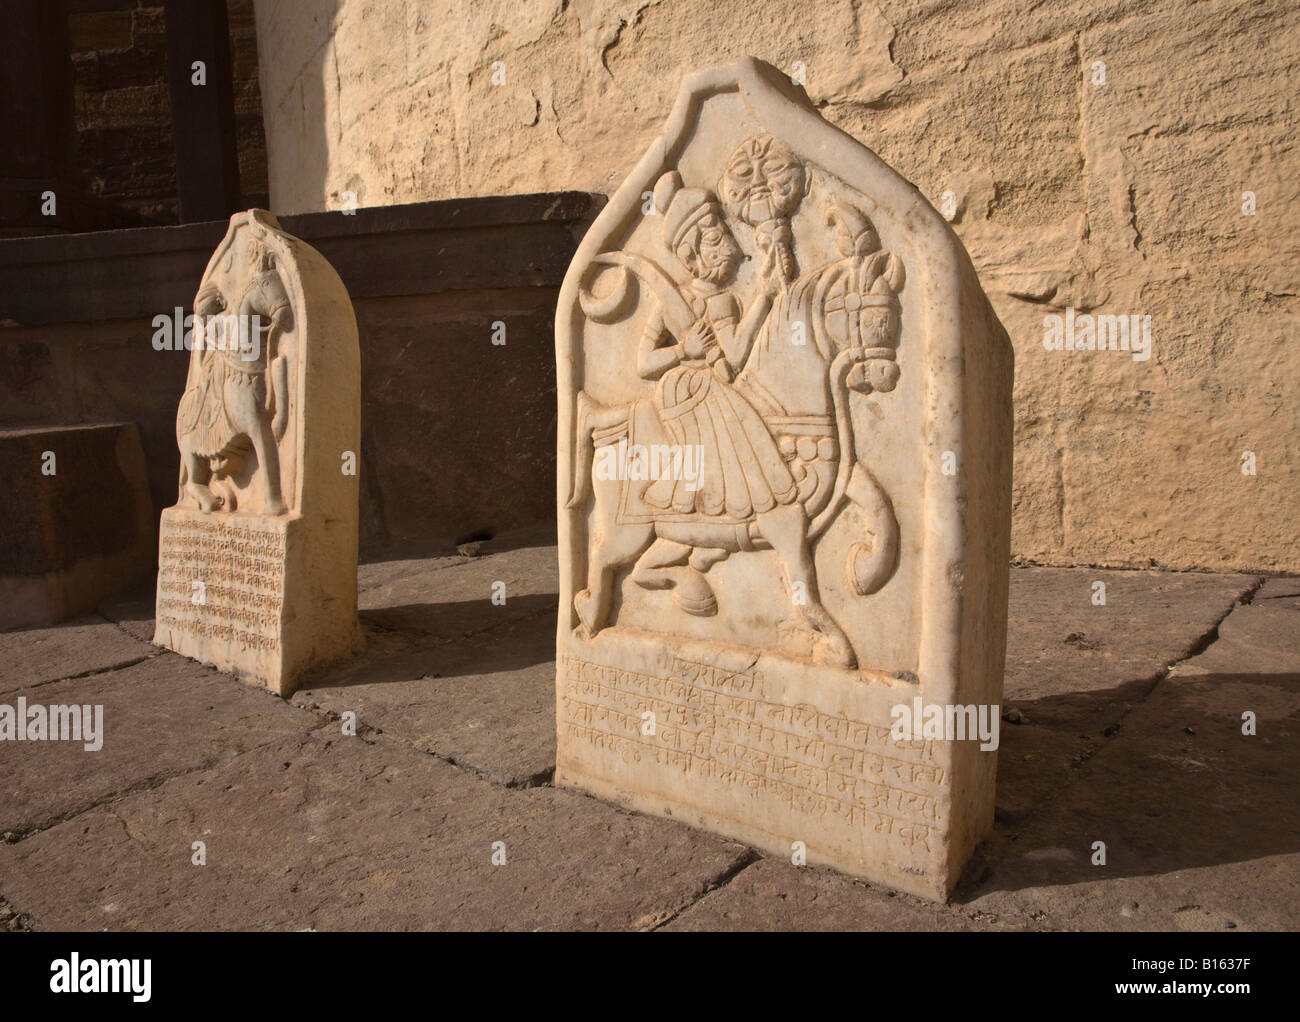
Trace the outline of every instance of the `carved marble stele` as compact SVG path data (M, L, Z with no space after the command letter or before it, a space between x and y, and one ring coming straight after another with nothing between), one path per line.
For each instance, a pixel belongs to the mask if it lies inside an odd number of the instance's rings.
M556 317L561 605L557 641L557 782L743 840L789 861L800 856L931 898L946 898L993 819L996 754L973 742L891 735L895 706L999 705L1004 663L1010 524L1012 350L958 238L918 191L868 149L820 117L802 91L767 64L752 60L689 76L665 128L586 235L564 281Z
M177 438L181 456L178 502L161 513L155 643L289 696L312 667L353 652L359 639L356 611L358 500L356 464L360 449L360 377L358 335L350 298L336 272L315 249L283 232L274 216L259 209L233 215L227 234L209 262L195 300L188 377L177 415Z

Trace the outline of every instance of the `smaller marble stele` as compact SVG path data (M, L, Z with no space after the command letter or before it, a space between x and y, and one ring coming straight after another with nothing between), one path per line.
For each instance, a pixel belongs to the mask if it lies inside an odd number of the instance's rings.
M350 297L336 272L316 250L282 231L274 215L254 209L232 216L227 234L207 265L188 323L189 371L177 418L177 439L181 457L178 502L161 513L155 643L288 696L313 667L350 654L359 646L356 589L358 530L357 460L360 449L359 337Z
M587 232L566 275L557 310L560 609L557 637L557 783L716 831L798 864L821 863L937 900L949 896L975 846L991 831L1006 633L1011 491L1013 352L958 238L918 190L857 141L823 119L801 89L770 65L753 60L690 75L665 128Z

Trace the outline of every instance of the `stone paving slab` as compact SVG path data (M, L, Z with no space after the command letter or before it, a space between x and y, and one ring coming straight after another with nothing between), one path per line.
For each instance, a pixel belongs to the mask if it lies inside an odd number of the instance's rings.
M1110 876L1090 881L1054 883L1043 878L1044 869L1024 870L1023 887L999 891L964 902L961 907L992 920L1013 921L1035 929L1095 931L1295 931L1300 925L1296 876L1300 867L1294 854L1144 876ZM1040 848L1037 853L1039 863L1064 862L1074 849ZM1033 864L1024 859L1007 861L1007 873Z
M220 767L179 777L0 849L0 884L13 912L26 914L42 929L643 929L673 914L751 860L749 850L676 823L623 812L581 795L549 788L508 790L389 739L372 742L319 730L254 750ZM207 865L192 865L192 842L205 841ZM493 842L504 842L506 865L492 865Z
M400 630L447 641L472 636L508 623L549 614L553 625L558 596L558 562L552 529L539 535L537 530L515 531L475 545L481 553L472 557L456 556L370 563L359 566L359 607L362 623L372 631ZM498 590L504 598L504 604L492 602Z
M1267 579L1256 595L1255 602L1274 599L1289 600L1300 600L1300 578L1286 577L1273 577Z
M368 635L364 655L328 671L299 690L293 702L333 714L355 711L362 726L407 740L417 748L468 767L508 786L525 786L546 780L555 770L554 653L558 571L552 529L514 531L480 544L479 556L389 561L362 565L359 570L361 619ZM493 603L494 583L503 583L504 604Z
M1282 580L1274 579L1266 583L1247 605L1234 609L1219 628L1216 641L1195 658L1178 667L1178 671L1190 670L1240 673L1289 673L1295 671L1300 663L1300 591L1275 585Z
M0 743L0 828L21 839L0 847L0 928L310 928L1023 929L1300 929L1300 833L1295 796L1300 725L1300 580L1232 575L1028 568L1013 569L1007 686L1000 745L996 831L951 905L939 907L816 867L797 867L669 821L627 813L580 794L553 789L555 552L539 530L487 540L477 556L377 562L360 567L361 607L369 644L362 656L327 670L288 702L152 646L152 593L137 593L63 626L0 635L0 702L103 703L107 730L104 750L94 754L60 743ZM343 737L337 715L356 711L362 736ZM1107 841L1108 866L1089 863L1091 840ZM1257 713L1258 736L1240 735L1241 709ZM194 840L207 842L208 866L190 865ZM506 841L507 867L489 864L494 840ZM1107 583L1107 607L1089 602L1096 578ZM506 583L506 606L491 603L494 581Z
M98 614L89 614L59 625L0 632L0 695L71 677L109 670L156 655L158 650L139 638L127 633Z
M1152 681L1166 666L1191 654L1195 645L1245 596L1260 584L1260 578L1248 575L1105 570L1089 568L1012 568L1008 619L1016 624L1009 636L1004 704L1033 706L1041 717L1055 721L1088 716L1097 704L1087 697L1096 692L1108 697L1124 682ZM1094 581L1105 582L1106 605L1092 605Z
M1103 570L1090 568L1014 568L1011 573L1010 620L998 777L997 807L1002 818L1010 822L1053 799L1120 725L1126 713L1147 697L1168 666L1191 654L1212 633L1217 623L1260 583L1250 575ZM1106 583L1106 606L1092 605L1094 581Z
M320 725L320 719L263 691L174 654L165 653L120 670L20 690L6 695L3 702L14 707L21 696L32 706L99 704L103 706L103 743L99 751L87 751L82 741L0 742L0 832L23 833L66 818L119 793L156 783L167 776L231 760L258 746Z
M149 584L99 607L98 613L124 631L143 642L152 644L155 622L156 579L152 579Z
M671 931L848 931L965 930L990 929L989 923L968 917L957 907L936 905L819 867L809 866L797 867L786 861L766 858L742 870L728 884L708 894L662 928Z
M503 784L521 786L547 779L555 764L555 627L553 613L499 626L489 634L451 643L438 643L409 633L379 636L363 656L299 690L292 698L296 705L318 708L334 714L354 711L360 724L403 739L419 749L474 769Z
M1300 926L1300 812L1296 792L1300 769L1300 598L1259 599L1272 585L1253 595L1252 603L1235 607L1218 628L1217 638L1203 653L1175 666L1079 771L1077 781L1020 828L1000 828L986 853L992 869L968 904L986 910L1045 911L1058 921L1084 928L1227 928L1294 929ZM1243 735L1243 711L1255 712L1257 734ZM1093 842L1105 842L1106 865L1093 864Z

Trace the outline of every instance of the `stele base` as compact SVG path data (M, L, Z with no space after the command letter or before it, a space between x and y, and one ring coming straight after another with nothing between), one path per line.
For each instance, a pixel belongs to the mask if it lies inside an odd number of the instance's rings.
M173 507L162 511L154 643L287 697L314 668L354 653L359 643L354 604L328 596L347 584L325 574L338 568L314 552L342 542L343 536L329 537L329 524L320 526L325 535L310 537L308 523L299 516L266 516L254 514L207 515L197 510Z

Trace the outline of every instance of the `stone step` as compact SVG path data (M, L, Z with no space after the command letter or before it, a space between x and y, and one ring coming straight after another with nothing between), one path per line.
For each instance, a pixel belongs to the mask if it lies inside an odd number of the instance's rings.
M133 422L0 429L0 472L7 483L0 492L0 629L55 623L77 615L138 583L153 570L157 531L139 432Z

